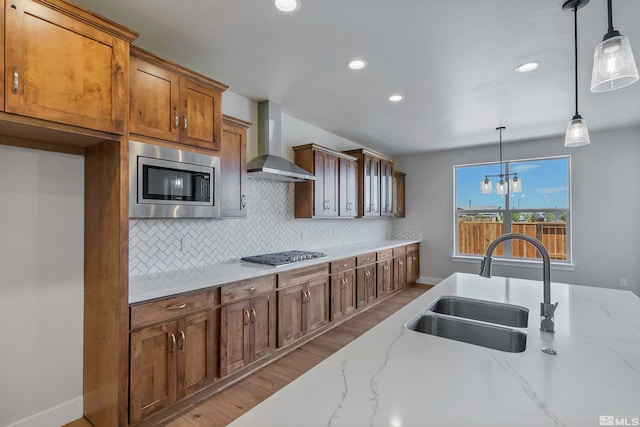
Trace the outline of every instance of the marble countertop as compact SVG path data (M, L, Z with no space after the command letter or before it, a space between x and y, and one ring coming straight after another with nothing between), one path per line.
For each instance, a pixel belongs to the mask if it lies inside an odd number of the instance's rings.
M232 262L152 274L140 276L129 276L129 304L133 304L177 294L261 276L328 262L344 258L419 242L419 240L388 239L313 250L326 253L327 257L304 261L276 267L246 262Z
M599 426L601 416L640 417L640 298L629 291L553 283L551 290L552 302L559 302L555 317L556 333L539 331L539 314L543 291L542 282L498 277L484 278L470 274L456 273L422 295L235 421L231 426L386 426L399 427L422 426ZM408 330L403 326L441 295L455 295L519 305L529 308L526 351L520 353L509 353ZM555 356L542 353L540 348L552 346L559 353Z

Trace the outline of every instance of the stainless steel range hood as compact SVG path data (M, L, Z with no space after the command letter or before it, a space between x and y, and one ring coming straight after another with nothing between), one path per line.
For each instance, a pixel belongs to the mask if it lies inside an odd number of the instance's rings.
M310 172L296 165L282 157L281 109L279 104L269 100L258 103L258 156L247 163L247 171L250 177L268 179L280 181L293 182L307 181L317 179Z

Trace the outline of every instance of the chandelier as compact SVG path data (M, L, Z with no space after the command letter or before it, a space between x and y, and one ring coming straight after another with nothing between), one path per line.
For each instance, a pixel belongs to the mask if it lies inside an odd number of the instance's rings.
M500 178L496 185L496 193L500 195L504 195L508 193L518 193L522 191L522 180L517 176L517 172L513 173L503 173L502 150L502 131L507 128L502 126L496 128L499 133L500 173L493 175L485 175L484 180L481 181L481 194L491 194L493 190L493 186L492 181L488 178Z

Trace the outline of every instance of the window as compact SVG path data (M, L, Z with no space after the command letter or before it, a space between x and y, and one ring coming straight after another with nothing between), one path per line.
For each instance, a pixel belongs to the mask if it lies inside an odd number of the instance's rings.
M525 234L535 238L542 242L553 261L571 263L570 241L570 156L503 162L504 173L517 173L522 182L522 192L510 192L507 185L507 194L496 194L496 188L499 177L489 178L493 183L493 193L483 194L480 187L485 175L495 175L500 173L499 163L454 166L455 211L454 244L456 256L479 256L484 254L488 246L494 239L502 234L512 232ZM496 248L494 256L515 259L534 259L540 257L535 247L529 243L519 240L511 240L503 243Z

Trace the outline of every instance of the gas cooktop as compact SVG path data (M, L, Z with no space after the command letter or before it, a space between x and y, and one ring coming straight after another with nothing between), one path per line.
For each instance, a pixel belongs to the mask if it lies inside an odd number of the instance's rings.
M278 252L266 254L250 256L241 258L242 261L272 265L273 266L277 266L289 264L295 262L326 257L326 254L319 252L314 252L295 250L291 250L293 251Z

